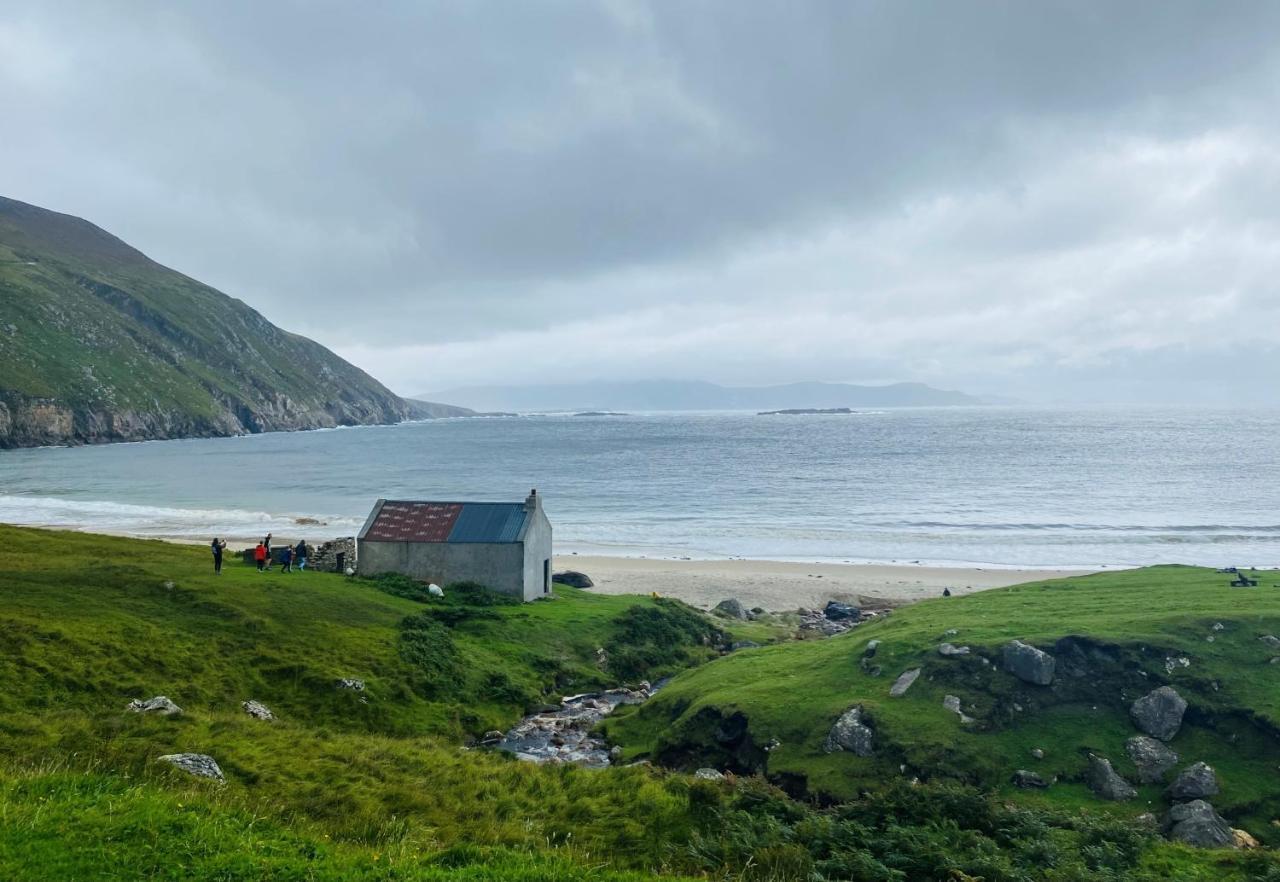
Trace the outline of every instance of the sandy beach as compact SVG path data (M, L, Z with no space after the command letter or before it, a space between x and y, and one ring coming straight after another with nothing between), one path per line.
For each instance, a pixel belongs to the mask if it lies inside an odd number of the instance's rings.
M1090 570L1048 570L972 568L905 565L809 563L751 560L671 560L562 555L555 557L556 571L575 570L591 576L597 592L608 594L659 593L706 609L731 596L751 607L780 610L820 606L833 599L870 606L903 604L940 595L948 586L955 595L1030 581L1080 575Z

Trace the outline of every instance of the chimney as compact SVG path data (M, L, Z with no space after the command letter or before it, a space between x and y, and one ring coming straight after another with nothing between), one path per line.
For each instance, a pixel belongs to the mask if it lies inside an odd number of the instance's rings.
M536 488L530 490L529 496L525 499L525 510L531 512L537 511L540 507L540 500L537 494Z

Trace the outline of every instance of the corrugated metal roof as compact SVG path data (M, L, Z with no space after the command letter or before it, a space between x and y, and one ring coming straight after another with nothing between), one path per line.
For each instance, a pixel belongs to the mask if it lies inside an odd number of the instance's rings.
M442 542L447 540L465 506L459 503L387 501L365 535L366 539L376 541Z
M406 501L386 501L363 537L367 540L398 542L502 543L516 542L524 525L527 514L523 503L457 503Z
M516 541L525 522L526 512L523 503L466 503L447 540L453 543L477 542L490 543L507 543Z

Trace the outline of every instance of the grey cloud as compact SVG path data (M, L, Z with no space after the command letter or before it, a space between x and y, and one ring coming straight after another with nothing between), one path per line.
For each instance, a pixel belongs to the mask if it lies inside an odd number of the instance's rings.
M513 377L703 376L722 381L964 378L987 392L1027 386L1017 370L1068 387L1079 365L1100 359L1122 372L1155 349L1197 363L1200 338L1274 317L1276 156L1280 5L1244 2L1223 10L1196 3L705 3L335 4L134 4L129 15L97 3L34 4L0 21L0 192L91 218L164 262L250 302L283 326L316 336L405 391Z

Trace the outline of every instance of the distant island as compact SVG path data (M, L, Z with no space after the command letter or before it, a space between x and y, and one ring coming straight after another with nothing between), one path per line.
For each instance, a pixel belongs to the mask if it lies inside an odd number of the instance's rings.
M572 414L575 417L598 417L621 416L626 416L626 413L611 411L584 411Z
M857 412L845 407L840 407L836 408L800 408L776 410L762 411L757 414L763 416L776 415L850 415Z
M460 387L414 397L459 402L480 411L557 412L746 411L900 407L921 406L974 406L999 402L958 391L938 389L921 383L897 383L877 386L818 382L802 382L771 386L723 386L708 382L681 380L649 380L641 381L504 386L498 385Z
M384 424L472 413L468 409L404 400L363 371L308 338L282 330L245 303L164 266L89 221L0 196L0 448L218 436L356 425Z

